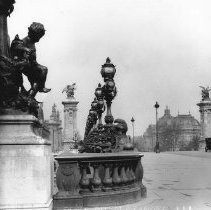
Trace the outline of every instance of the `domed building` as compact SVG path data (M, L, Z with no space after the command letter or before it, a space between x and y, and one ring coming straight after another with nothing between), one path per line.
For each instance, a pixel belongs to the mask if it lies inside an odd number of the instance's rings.
M167 106L164 111L164 115L158 120L158 133L160 145L161 150L167 151L182 150L189 150L196 149L197 145L197 140L200 136L200 124L190 113L188 114L183 115L179 114L175 117L171 115L170 110ZM146 130L143 135L143 140L146 146L145 151L153 151L156 141L156 134L155 125L150 124Z
M172 124L172 120L175 118L172 116L171 117L170 110L168 107L168 105L164 111L164 115L160 118L159 117L158 124L158 125L162 127L162 126L171 125Z

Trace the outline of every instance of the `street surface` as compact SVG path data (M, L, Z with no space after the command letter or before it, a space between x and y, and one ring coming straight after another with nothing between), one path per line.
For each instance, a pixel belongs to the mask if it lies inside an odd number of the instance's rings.
M118 207L94 208L92 209L111 210L152 210L165 210L169 209L182 210L204 210L211 209L211 153L199 152L166 152L156 154L151 152L142 154L145 154L142 160L144 171L144 176L143 183L147 188L147 198L144 199L137 203Z

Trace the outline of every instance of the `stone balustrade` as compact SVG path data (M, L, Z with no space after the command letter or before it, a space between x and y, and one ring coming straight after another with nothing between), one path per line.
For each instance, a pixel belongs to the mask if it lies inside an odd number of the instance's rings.
M89 153L73 154L69 152L65 152L55 158L57 160L59 165L56 176L56 180L58 191L54 198L54 209L68 208L73 207L86 207L115 206L135 202L146 196L146 189L142 183L143 174L143 170L140 158L144 156L137 152L104 153Z

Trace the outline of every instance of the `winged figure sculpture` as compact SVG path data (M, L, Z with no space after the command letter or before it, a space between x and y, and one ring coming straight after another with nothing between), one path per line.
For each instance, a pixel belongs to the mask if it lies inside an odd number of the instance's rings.
M62 93L65 92L66 92L67 96L67 98L73 98L74 96L74 92L76 89L76 83L71 84L73 85L68 85L63 89Z
M209 86L205 88L204 86L200 86L198 87L202 88L202 93L201 91L202 97L202 101L206 99L209 99L209 92L211 89L210 90Z

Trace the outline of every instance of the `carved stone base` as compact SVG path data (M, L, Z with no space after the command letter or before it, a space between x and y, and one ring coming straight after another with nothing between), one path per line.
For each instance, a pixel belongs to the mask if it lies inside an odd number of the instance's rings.
M58 194L55 195L53 200L53 204L54 210L58 210L74 208L83 208L83 200L81 195L76 195L74 196L71 194L68 195L68 194L64 192L62 195L62 193Z
M58 161L59 167L57 171L57 182L58 192L54 197L54 209L56 210L76 208L96 207L115 206L132 203L140 200L146 196L146 187L142 184L143 172L141 161L141 157L144 157L140 153L134 152L110 153L82 153L76 154L68 152L65 152L54 158Z
M0 167L0 209L52 209L52 192L51 173L52 169L51 160L51 146L49 141L41 137L42 131L36 118L31 115L0 115Z
M106 192L101 192L91 193L84 195L72 196L68 197L64 196L63 199L60 195L60 197L55 196L54 199L54 203L53 205L55 210L67 209L74 208L96 207L117 206L136 202L142 199L142 191L140 187L136 187L136 188L113 191L108 193Z

